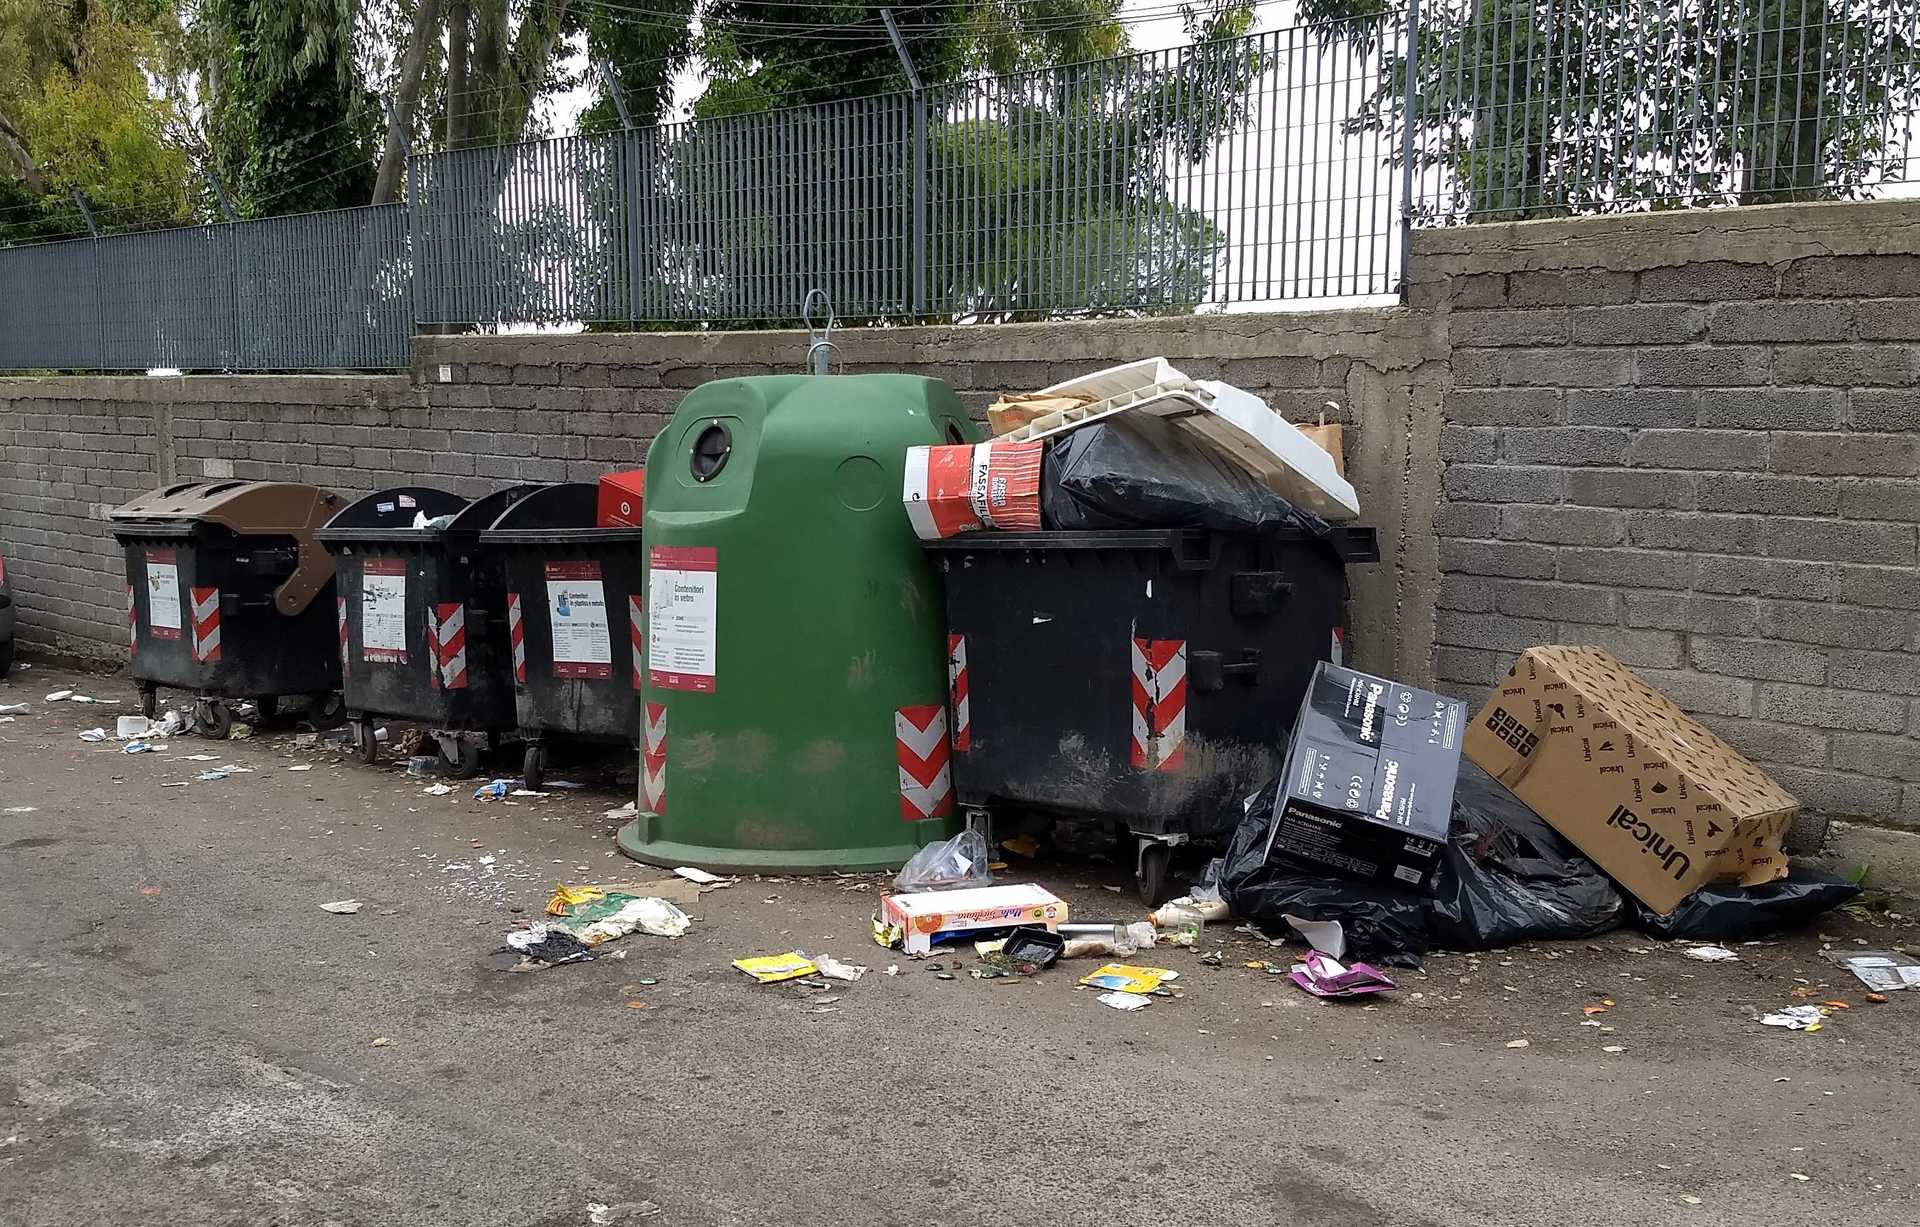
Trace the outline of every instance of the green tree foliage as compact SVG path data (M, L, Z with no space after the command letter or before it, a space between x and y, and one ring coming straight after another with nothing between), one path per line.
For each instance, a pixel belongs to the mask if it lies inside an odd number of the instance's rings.
M710 0L702 11L706 33L700 52L712 78L696 109L701 116L736 114L798 103L818 103L907 87L905 74L872 4L851 2L802 8L790 4L747 0ZM1121 0L904 0L891 6L923 84L944 84L976 71L1005 72L1123 54L1128 48L1127 32L1118 19Z
M1439 174L1450 216L1471 220L1525 218L1635 208L1851 197L1901 174L1920 80L1920 0L1682 0L1672 3L1608 0L1427 0L1417 49L1415 166ZM1386 0L1302 0L1301 15L1335 42L1371 49L1385 36L1401 7ZM1357 125L1395 131L1406 84L1405 58L1390 56Z
M158 54L168 17L165 4L35 0L0 0L0 242L69 235L86 229L74 192L85 196L102 227L131 228L177 224L194 218L197 196L186 154L169 136L170 107L150 94L144 72Z
M366 204L369 198L383 117L362 76L356 55L372 32L353 0L205 0L201 12L207 68L208 126L219 170L241 217L260 217Z

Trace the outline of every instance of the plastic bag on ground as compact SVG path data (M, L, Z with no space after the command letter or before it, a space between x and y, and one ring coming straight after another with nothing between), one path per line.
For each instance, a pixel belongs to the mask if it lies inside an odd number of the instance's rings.
M1251 799L1230 843L1219 873L1219 887L1234 916L1285 930L1287 914L1309 921L1338 921L1346 934L1348 956L1371 962L1404 967L1419 967L1430 943L1421 895L1379 884L1335 877L1322 868L1298 864L1277 856L1270 861L1265 857L1276 789L1270 782Z
M906 894L922 892L988 886L994 881L988 866L992 857L985 838L978 830L968 829L948 840L923 846L900 871L893 882L896 892Z
M1635 899L1630 901L1633 926L1653 936L1708 941L1735 941L1753 939L1806 923L1816 916L1853 900L1861 893L1861 886L1831 873L1807 865L1792 864L1788 877L1748 888L1737 883L1710 883L1687 897L1670 915L1660 916Z
M1458 950L1494 949L1532 940L1577 939L1617 928L1626 917L1626 899L1599 867L1576 850L1530 808L1471 762L1463 759L1456 785L1449 841L1429 896L1424 901L1430 938L1436 946Z
M1083 428L1051 440L1044 464L1040 491L1042 520L1049 530L1087 530L1133 528L1204 528L1226 531L1251 531L1294 526L1324 537L1329 528L1320 518L1300 509L1166 419L1137 413Z

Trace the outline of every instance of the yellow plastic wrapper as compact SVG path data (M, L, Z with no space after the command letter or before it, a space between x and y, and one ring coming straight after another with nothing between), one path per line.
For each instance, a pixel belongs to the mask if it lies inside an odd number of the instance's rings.
M599 887L586 885L573 886L562 883L556 885L555 892L546 907L546 913L553 916L568 916L571 908L582 903L591 902L605 897L606 892Z
M1167 969L1110 963L1102 966L1079 981L1079 985L1138 994L1152 993L1164 981L1177 978L1177 973Z
M779 955L744 958L733 961L732 966L752 976L760 983L774 983L798 978L816 973L817 969L812 961L798 951Z

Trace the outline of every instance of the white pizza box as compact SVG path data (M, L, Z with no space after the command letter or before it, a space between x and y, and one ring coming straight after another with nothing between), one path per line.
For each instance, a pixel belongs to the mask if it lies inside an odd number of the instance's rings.
M880 918L883 925L899 928L901 947L908 954L927 954L933 936L940 932L1036 925L1054 929L1069 918L1068 904L1038 885L1018 884L933 892L887 895L881 899Z
M1359 517L1358 496L1325 450L1252 393L1221 381L1190 379L1161 356L1107 368L1041 389L1036 395L1092 395L1091 402L1038 418L999 438L1003 440L1042 439L1070 432L1119 413L1139 412L1167 418L1195 435L1297 507L1336 522Z

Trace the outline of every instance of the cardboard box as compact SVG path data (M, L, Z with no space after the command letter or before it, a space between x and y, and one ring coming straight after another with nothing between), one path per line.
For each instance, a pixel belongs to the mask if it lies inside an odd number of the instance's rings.
M947 891L883 896L879 921L884 925L900 929L902 950L908 953L926 953L930 949L932 936L937 933L1039 924L1051 930L1069 919L1068 904L1038 885L1011 885Z
M616 527L642 527L644 493L644 470L636 470L607 474L599 478L598 487L596 525L603 528Z
M1321 422L1317 424L1301 424L1297 427L1304 436L1327 453L1333 460L1335 470L1343 479L1346 475L1344 459L1344 432L1342 424Z
M903 488L903 504L919 539L935 540L989 527L1007 530L1039 530L1042 526L1039 494L1045 445L1043 441L1018 442L995 440L975 445L914 446L908 449Z
M1446 842L1466 708L1456 700L1322 661L1316 669L1297 717L1277 795L1268 856L1278 853L1361 879L1425 890L1430 883Z
M1738 753L1599 647L1543 646L1527 650L1474 718L1465 737L1465 752L1649 908L1664 915L1705 882L1728 879L1755 886L1787 874L1781 843L1800 804Z
M1031 393L1004 393L987 411L990 433L996 437L1027 426L1036 420L1082 407L1091 399L1087 395L1053 396Z

